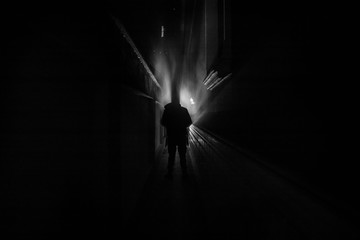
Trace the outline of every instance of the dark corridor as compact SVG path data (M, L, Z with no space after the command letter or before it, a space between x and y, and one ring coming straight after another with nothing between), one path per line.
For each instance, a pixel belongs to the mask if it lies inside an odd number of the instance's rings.
M355 143L357 124L354 80L351 59L355 45L351 41L351 21L346 20L335 7L286 5L252 6L243 2L227 0L164 0L154 1L113 1L108 5L46 5L8 6L1 18L2 41L0 55L3 62L0 75L0 230L2 239L57 239L78 238L115 239L120 238L181 239L359 239L360 209L358 162ZM165 140L166 130L159 124L165 105L171 98L171 86L178 86L181 105L188 109L192 119L187 153L188 175L183 175L177 154L173 178L165 178L168 154Z

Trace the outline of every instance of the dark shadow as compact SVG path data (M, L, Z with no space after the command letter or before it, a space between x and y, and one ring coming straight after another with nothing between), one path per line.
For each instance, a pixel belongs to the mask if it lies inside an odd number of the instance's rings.
M185 174L187 173L186 154L188 143L188 129L192 122L191 118L188 112L188 110L180 105L178 95L176 94L172 94L172 102L166 105L163 115L161 119L161 123L166 129L166 145L168 149L169 156L168 161L168 171L166 177L171 178L173 172L175 159L176 149L178 150L182 172Z

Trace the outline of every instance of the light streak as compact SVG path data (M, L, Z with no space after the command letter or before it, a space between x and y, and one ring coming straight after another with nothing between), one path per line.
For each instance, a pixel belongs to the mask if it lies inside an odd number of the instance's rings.
M211 76L215 71L213 69L206 77L203 81L204 85L208 84L207 83L207 82Z
M213 80L217 78L218 72L216 71L211 71L209 75L208 74L208 78L204 81L204 85L207 85L208 83L213 81Z
M207 54L208 42L212 40L207 37L209 24L207 22L210 18L206 15L208 10L207 3L203 7L202 16L198 18L196 8L202 6L195 2L191 2L189 6L193 6L194 12L188 19L181 19L181 26L184 25L184 31L180 31L176 38L167 38L165 31L165 25L160 25L161 32L160 33L161 38L154 47L156 50L152 57L151 61L154 68L154 73L160 84L161 88L157 97L159 102L163 105L168 104L171 100L172 89L176 88L180 98L180 104L188 109L194 123L203 115L206 110L206 106L209 92L203 82L208 80L213 81L212 79L217 77L217 71L212 71L208 78L212 78L206 79L209 62ZM211 51L217 51L217 48Z
M219 79L210 86L209 86L208 90L212 90L222 83L223 81L229 78L232 74L233 73L231 73L227 75L223 78Z
M143 66L149 75L153 83L160 89L161 89L161 87L157 80L150 69L140 53L132 40L127 32L125 28L117 18L113 17L112 17L115 22L115 23L120 30L123 36L132 48L137 57L140 61Z
M229 148L226 145L203 130L192 124L189 128L189 137L190 153L196 160L197 158L196 154L199 154L205 157L209 160L211 159L215 159L217 160L222 159L226 155Z
M208 90L212 90L222 83L225 80L229 78L232 74L231 73L227 74L224 78L218 77L218 72L214 70L212 70L203 81L203 83L207 88Z
M164 26L161 26L161 38L165 37L164 36L165 29Z

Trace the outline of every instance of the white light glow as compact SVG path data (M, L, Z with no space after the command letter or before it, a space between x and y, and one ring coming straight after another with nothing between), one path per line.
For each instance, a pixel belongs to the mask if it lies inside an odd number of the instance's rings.
M161 38L165 37L164 36L164 32L165 30L164 26L161 26Z
M195 25L185 29L185 20L182 24L183 30L181 33L185 36L183 38L175 39L165 39L165 26L162 24L160 35L162 39L155 44L156 51L153 55L152 64L154 68L155 75L161 86L161 91L159 91L157 97L162 106L171 102L171 95L174 87L179 95L180 104L187 109L194 123L203 116L206 111L206 106L209 92L207 88L211 85L205 85L203 81L207 75L207 66L210 65L206 56L206 40L204 37L205 25L204 18L199 18L200 21L197 27ZM213 79L218 76L214 70L214 76L210 79L212 84Z

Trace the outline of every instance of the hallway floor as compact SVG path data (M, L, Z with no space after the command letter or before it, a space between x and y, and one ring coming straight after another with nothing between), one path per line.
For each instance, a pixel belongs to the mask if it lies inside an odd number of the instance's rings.
M196 131L191 134L190 148L187 155L189 171L187 176L182 175L177 154L174 174L172 179L165 178L168 153L165 149L153 170L144 189L142 197L132 218L126 225L126 229L131 236L153 239L293 239L359 239L358 230L345 219L338 216L320 200L243 155L201 132L199 136Z

